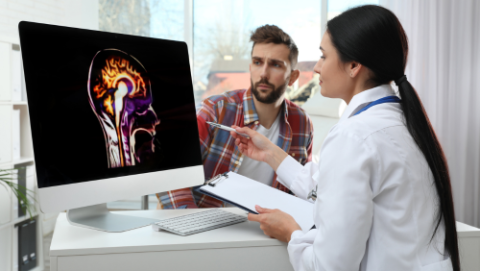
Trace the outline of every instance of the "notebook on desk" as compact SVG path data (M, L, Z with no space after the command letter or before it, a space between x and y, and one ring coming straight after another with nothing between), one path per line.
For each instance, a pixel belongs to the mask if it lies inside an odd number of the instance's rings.
M233 205L252 213L258 214L255 210L255 204L265 208L278 209L291 215L301 227L303 231L307 231L314 226L313 215L313 204L309 202L269 186L233 172L229 172L213 178L204 185L196 188L196 191Z

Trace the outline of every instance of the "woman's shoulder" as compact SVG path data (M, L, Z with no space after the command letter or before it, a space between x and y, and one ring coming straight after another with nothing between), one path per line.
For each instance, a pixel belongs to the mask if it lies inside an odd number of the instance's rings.
M332 129L330 133L333 135L337 134L348 134L360 140L364 140L375 134L382 134L380 132L391 127L404 127L406 128L403 116L400 110L380 108L373 108L358 115L352 116L336 124Z

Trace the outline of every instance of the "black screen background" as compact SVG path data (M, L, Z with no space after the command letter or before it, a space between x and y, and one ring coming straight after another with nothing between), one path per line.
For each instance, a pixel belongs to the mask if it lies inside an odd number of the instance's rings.
M40 24L21 22L19 27L35 158L39 188L159 171L192 166L202 165L192 83L191 79L187 47L185 43L172 41ZM135 57L145 68L151 81L153 100L152 106L161 122L156 128L156 138L160 143L161 151L157 151L154 157L142 165L109 169L104 138L101 126L89 103L88 92L88 79L90 64L96 53L103 49L118 49Z

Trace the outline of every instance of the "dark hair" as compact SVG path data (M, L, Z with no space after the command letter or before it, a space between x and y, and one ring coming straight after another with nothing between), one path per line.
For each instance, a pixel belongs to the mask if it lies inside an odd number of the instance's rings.
M267 24L257 28L256 30L252 32L250 39L253 43L252 48L252 54L254 46L258 43L266 43L283 44L287 46L290 51L289 56L289 60L293 70L298 62L298 49L295 43L291 37L281 29L274 25L269 25Z
M443 218L445 225L445 249L450 255L454 270L460 270L458 244L452 192L447 163L443 151L423 106L413 86L408 82L404 76L408 53L408 41L404 29L396 16L389 10L379 6L367 5L351 9L334 18L327 23L327 30L342 62L357 61L372 71L372 76L369 81L375 85L388 84L393 80L397 83L401 98L401 107L405 118L407 129L422 152L433 174L436 190L439 198L440 208L432 238L432 240Z

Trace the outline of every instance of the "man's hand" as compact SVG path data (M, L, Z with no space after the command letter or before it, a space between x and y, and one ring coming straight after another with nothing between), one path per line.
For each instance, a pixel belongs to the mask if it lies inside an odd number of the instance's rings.
M277 209L271 209L263 208L257 205L256 204L256 209L259 214L255 215L256 214L249 213L248 220L255 221L260 223L260 227L264 232L264 234L270 237L275 238L281 241L289 243L292 233L297 230L302 230L298 224L293 217L288 214Z

